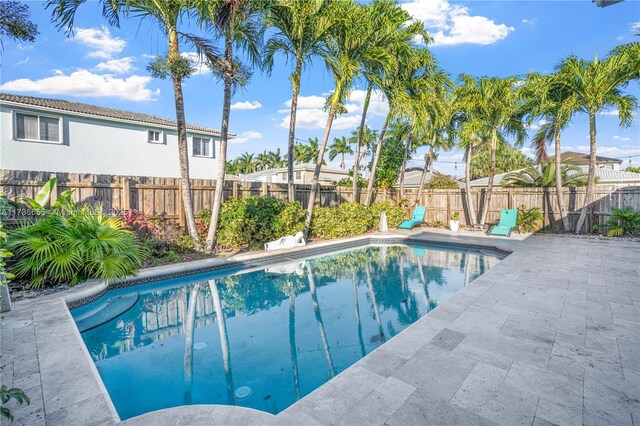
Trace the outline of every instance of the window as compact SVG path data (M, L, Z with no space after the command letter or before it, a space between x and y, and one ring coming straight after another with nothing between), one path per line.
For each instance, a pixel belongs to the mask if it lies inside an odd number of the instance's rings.
M43 116L34 114L18 113L15 114L15 139L24 140L54 142L60 142L60 117Z
M296 171L295 178L296 180L300 180L301 178L301 171Z
M193 145L193 156L210 157L214 157L212 150L211 143L211 138L192 137Z
M155 143L159 144L163 143L162 138L162 133L159 131L152 130L148 130L148 142L151 143Z

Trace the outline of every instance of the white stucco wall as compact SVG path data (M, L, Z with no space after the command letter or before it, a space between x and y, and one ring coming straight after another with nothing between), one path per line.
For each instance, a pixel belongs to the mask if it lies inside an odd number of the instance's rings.
M8 105L3 103L0 107L0 169L121 175L160 177L179 177L177 135L175 130L135 124L123 123L40 110L36 108ZM13 111L20 111L62 116L62 143L30 142L15 139ZM215 179L217 171L219 140L208 135L188 132L188 144L190 177L202 179ZM192 139L193 135L212 138L215 156L211 158L197 157L192 156ZM147 142L147 130L161 130L164 141L162 145Z

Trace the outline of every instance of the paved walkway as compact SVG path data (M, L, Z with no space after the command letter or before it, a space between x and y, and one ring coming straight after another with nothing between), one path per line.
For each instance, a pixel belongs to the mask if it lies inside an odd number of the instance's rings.
M126 424L284 424L382 424L397 425L420 424L559 424L640 424L640 243L588 240L548 236L533 236L516 244L516 251L443 304L328 383L278 415L214 406L183 407L155 412L128 420ZM97 379L82 347L77 347L77 332L66 331L70 317L61 299L23 302L2 321L2 384L23 387L33 400L31 406L13 407L17 424L114 424L118 420L104 394L86 394L87 387L95 389ZM417 232L411 235L432 238L433 234Z

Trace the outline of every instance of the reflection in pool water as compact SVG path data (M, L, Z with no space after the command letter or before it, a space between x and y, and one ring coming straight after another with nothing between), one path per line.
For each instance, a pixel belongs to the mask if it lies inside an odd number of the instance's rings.
M72 311L80 328L88 328L82 335L121 418L125 419L153 410L188 404L223 404L244 406L274 413L279 412L332 378L427 313L498 262L502 256L496 253L460 248L388 245L363 247L323 255L309 260L271 266L265 270L237 271L232 275L208 274L170 280L110 291L103 298ZM121 299L134 300L136 305L124 312L118 312Z

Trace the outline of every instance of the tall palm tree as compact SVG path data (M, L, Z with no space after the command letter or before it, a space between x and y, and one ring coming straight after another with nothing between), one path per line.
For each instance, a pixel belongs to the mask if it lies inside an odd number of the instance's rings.
M339 155L341 155L341 159L340 168L344 170L345 168L345 154L353 154L353 151L349 145L347 140L344 136L340 138L334 138L333 144L329 146L329 157L331 162Z
M265 44L265 63L269 72L272 70L276 53L282 53L287 61L291 58L296 64L290 76L292 91L287 157L288 171L288 201L295 201L293 168L295 157L295 147L294 149L297 106L303 67L317 57L323 57L326 53L325 43L328 30L333 22L331 18L326 12L326 0L282 0L271 3L267 15L267 24L276 31Z
M235 404L234 391L233 376L231 364L231 358L230 347L226 323L226 319L221 299L216 280L211 278L208 283L216 316L216 322L218 326L219 337L220 339L223 367L225 374L227 389L227 402L230 406Z
M378 136L378 132L374 130L367 126L364 126L363 130L359 128L351 132L351 136L347 140L349 144L355 144L357 148L361 149L363 148L362 152L356 155L358 158L358 164L363 164L362 168L366 168L366 160L368 156L368 151L370 147L374 146L377 140ZM360 166L357 167L360 169ZM355 168L355 161L354 166Z
M340 0L331 3L331 14L336 18L336 23L331 27L329 44L329 53L325 61L332 74L335 84L334 89L327 101L328 116L315 167L307 209L307 215L305 223L305 235L308 236L314 209L316 194L319 188L319 178L324 154L336 113L341 110L354 81L360 72L363 63L379 64L380 67L384 67L393 62L394 58L390 52L382 47L369 45L367 38L371 29L366 19L362 19L367 14L367 6L356 4L354 0Z
M562 61L557 68L559 80L564 88L576 97L578 107L575 111L585 113L589 116L590 140L590 155L585 202L580 214L576 227L575 232L580 233L585 223L587 210L593 201L595 185L595 175L597 148L597 141L596 118L598 113L605 109L617 107L620 127L629 127L633 121L633 112L637 107L637 99L633 96L623 94L622 88L632 80L638 78L640 65L637 55L617 51L611 54L603 60L599 60L596 56L591 62L572 56Z
M166 37L168 44L168 54L164 57L158 57L147 67L154 77L163 79L171 77L173 84L178 142L178 155L181 180L181 190L187 229L196 246L199 246L199 238L195 221L190 183L187 141L187 132L182 85L182 81L190 75L194 69L190 60L180 55L180 39L190 42L196 46L197 50L211 60L215 57L215 52L211 45L204 39L179 31L179 27L184 17L189 14L192 4L191 0L162 0L151 2L143 0L101 0L102 6L102 14L111 26L119 27L120 15L127 16L131 15L143 19L149 19L156 22ZM68 34L72 33L77 9L86 1L48 0L45 8L53 8L52 17L58 28L65 28ZM222 161L220 167L224 173L226 164Z
M199 17L203 25L216 32L224 40L224 54L222 58L217 58L209 64L213 72L221 76L224 82L222 118L219 155L218 156L219 166L209 228L204 249L208 252L213 253L215 249L216 235L223 196L227 150L229 121L232 93L236 87L246 84L250 76L251 72L237 60L234 54L234 48L242 50L254 66L262 65L261 50L261 45L264 28L262 20L264 3L247 0L198 0L196 4Z
M516 138L516 144L522 144L526 135L523 120L523 111L521 99L517 91L518 80L514 78L508 78L484 77L474 78L468 75L461 75L462 85L459 89L460 98L464 106L481 128L489 134L489 146L490 164L488 185L479 224L484 225L492 194L494 182L497 144L500 136L511 135Z
M195 321L197 302L200 289L200 285L198 283L192 287L187 300L187 317L185 321L185 343L184 366L184 404L191 404L192 398L193 357L193 342L195 330Z
M307 275L313 306L315 316L318 327L325 356L329 370L330 377L333 378L336 374L336 372L331 354L329 345L321 313L320 305L319 305L312 264L307 261Z
M577 107L576 103L577 99L567 88L558 81L558 74L546 75L541 75L537 73L531 73L526 76L526 81L522 88L523 96L525 100L525 109L531 120L545 120L534 137L533 141L538 157L538 161L547 161L546 148L547 141L554 140L555 172L555 177L557 201L564 229L566 232L570 231L570 224L564 200L561 157L561 133L569 124L573 113Z
M246 174L255 172L257 169L257 165L255 161L254 154L252 154L245 152L238 157L235 161L237 170L241 173Z

